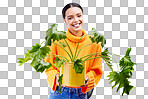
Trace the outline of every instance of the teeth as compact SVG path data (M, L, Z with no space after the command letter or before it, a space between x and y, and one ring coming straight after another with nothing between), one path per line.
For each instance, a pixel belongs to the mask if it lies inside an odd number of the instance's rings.
M72 26L79 26L80 24L81 23L74 25Z
M79 26L79 24L75 25L73 26Z

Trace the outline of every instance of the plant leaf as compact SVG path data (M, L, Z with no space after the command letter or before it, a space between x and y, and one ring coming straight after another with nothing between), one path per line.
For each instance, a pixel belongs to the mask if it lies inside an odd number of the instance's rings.
M123 87L122 97L125 92L128 96L130 91L130 90L134 88L131 84L130 86L130 82L128 80L130 77L130 75L126 73L125 73L122 71L118 73L114 71L113 72L109 72L111 73L106 77L109 77L109 80L111 80L110 83L115 82L115 83L112 87L113 89L116 85L120 84L119 85L117 89L117 93L121 87L122 89Z
M57 57L56 56L55 63L54 64L55 68L59 68L63 65L65 61L64 60Z
M35 72L41 72L41 73L46 69L47 69L51 67L51 63L45 62L44 63L44 58L46 55L50 50L50 48L45 46L41 47L41 44L40 46L37 42L35 46L32 46L32 49L27 51L29 52L27 53L25 53L25 58L17 58L21 61L17 62L19 63L19 66L23 64L29 60L33 60L32 61L30 65L37 71Z
M109 54L108 56L109 51L108 53L108 48L106 48L102 53L101 51L101 56L109 67L113 72L113 70L112 66L113 66L111 62L112 60L111 61Z
M45 57L48 52L49 54L50 48L46 46L41 47L37 42L35 46L32 46L32 48L29 52L29 53L33 59L31 63L32 66L36 65L36 63L42 60L43 58L44 60L44 56Z
M90 36L89 38L91 39L92 43L96 42L98 44L99 42L101 42L101 47L103 48L106 43L106 38L101 33L98 33L95 28L92 28L91 32L92 32L92 33L94 36L92 37ZM91 34L90 35L91 35Z
M134 86L130 85L130 81L128 79L132 77L132 73L134 69L133 66L137 64L135 63L133 63L130 58L129 53L130 55L131 48L128 48L126 52L126 55L119 61L119 65L121 69L122 70L118 73L114 71L110 72L110 75L106 76L110 78L108 79L112 81L109 82L111 83L115 81L115 83L112 87L113 89L116 85L120 84L119 85L117 89L117 93L121 87L122 89L123 87L122 97L125 92L128 96L130 91L130 90L134 88ZM104 54L106 54L105 52Z
M46 68L50 67L51 65L49 62L48 65L44 65L44 61L43 63L44 59L44 57L45 57L48 52L49 54L50 48L46 46L41 47L41 44L40 46L37 42L35 46L32 46L32 48L29 52L29 53L31 56L33 60L32 61L30 65L38 72L41 72L42 73L45 69Z
M52 24L51 27L52 28L50 28L46 31L46 35L45 40L46 40L45 45L46 47L47 45L51 46L52 40L53 38L53 43L56 39L58 41L62 39L65 39L66 37L66 32L64 31L57 31L58 24Z
M25 53L25 58L17 58L21 61L18 61L19 65L20 66L24 64L26 62L32 59L31 58L31 57L29 53Z
M62 47L66 47L67 45L63 42L59 42Z
M128 48L126 52L126 54L119 62L119 67L120 65L121 69L125 69L123 68L133 70L133 66L137 64L135 62L134 64L131 60L131 57L129 56L131 49L132 48ZM129 72L130 72L130 71L129 70Z
M59 75L58 83L59 81L59 93L63 94L62 93L62 86L61 88L62 83L63 73L60 77Z
M74 63L74 65L73 69L75 70L76 74L80 73L81 74L82 73L84 68L83 65L83 61L81 59L77 59Z
M36 71L37 72L41 72L41 73L46 69L50 68L52 65L51 63L48 63L48 65L45 65L39 62L35 64L38 64L34 66L34 68Z

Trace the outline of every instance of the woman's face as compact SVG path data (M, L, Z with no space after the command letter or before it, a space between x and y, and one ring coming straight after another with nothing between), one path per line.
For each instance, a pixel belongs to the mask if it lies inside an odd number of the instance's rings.
M67 10L65 13L65 19L64 20L67 25L68 25L70 30L74 32L81 30L82 30L83 22L83 14L81 9L77 7L72 7L68 9Z

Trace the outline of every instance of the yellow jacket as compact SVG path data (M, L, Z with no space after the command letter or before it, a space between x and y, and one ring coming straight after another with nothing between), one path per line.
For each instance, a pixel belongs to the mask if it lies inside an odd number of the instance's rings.
M102 68L102 59L100 58L95 58L97 59L88 60L86 63L86 76L90 77L89 78L88 82L88 86L86 87L81 87L82 92L85 93L95 87L100 80L101 78L103 73ZM56 89L57 84L56 86L56 84L55 77L57 73L60 74L60 69L58 68L57 70L54 66L54 62L55 58L52 58L50 57L54 57L50 55L49 57L45 57L45 62L50 62L52 65L52 67L45 71L45 72L47 76L47 81L49 85L52 89L53 90L55 91ZM99 42L98 44L94 43L88 46L83 48L79 54L78 58L79 58L92 53L101 52L102 50L101 45ZM73 55L74 55L78 42L80 38L81 37L77 37L70 33L69 29L67 29L66 36L67 36L66 40L68 43L72 51ZM55 54L63 56L67 58L68 60L69 58L69 57L65 51L57 45L56 44L52 44L50 47L51 51L48 53L52 54ZM91 43L91 39L90 41L88 34L87 36L83 37L80 42L78 48L77 52L82 46L83 46L87 44L89 44ZM83 28L82 31L83 35L87 33L86 32ZM67 46L65 48L70 54L70 52ZM64 42L64 40L59 40L62 42ZM95 57L97 56L92 56Z

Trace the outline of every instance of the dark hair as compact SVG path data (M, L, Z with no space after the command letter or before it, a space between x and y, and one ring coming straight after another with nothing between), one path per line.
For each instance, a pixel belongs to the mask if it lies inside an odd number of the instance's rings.
M77 7L81 9L83 14L83 8L77 3L70 3L66 5L62 10L62 14L64 19L65 19L65 13L67 10L68 9L72 7Z

